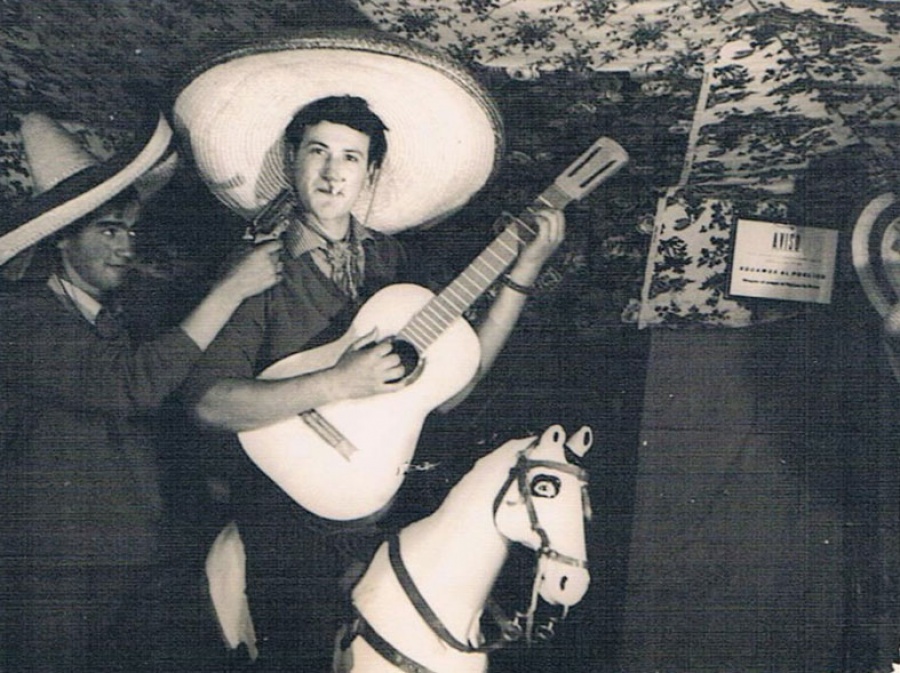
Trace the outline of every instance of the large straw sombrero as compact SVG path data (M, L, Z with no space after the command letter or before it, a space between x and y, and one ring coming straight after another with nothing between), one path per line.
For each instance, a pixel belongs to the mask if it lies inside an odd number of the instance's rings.
M78 140L56 121L41 113L29 113L23 117L21 132L36 194L20 206L4 214L0 236L0 265L98 208L133 184L144 198L157 190L173 175L178 157L173 153L167 155L173 133L166 119L157 110L148 113L139 122L132 142L107 161L101 161L80 144Z
M881 316L885 316L894 304L900 300L900 203L894 193L886 192L872 199L861 212L854 227L851 245L853 264L866 295L872 305Z
M230 52L199 68L176 94L173 111L176 130L183 133L199 172L217 198L245 218L251 219L285 189L283 133L294 114L308 103L327 96L353 95L363 97L387 126L388 151L374 194L361 197L354 214L371 228L388 233L436 222L463 206L490 178L502 154L502 119L489 96L467 71L436 52L378 33L354 31L308 33Z

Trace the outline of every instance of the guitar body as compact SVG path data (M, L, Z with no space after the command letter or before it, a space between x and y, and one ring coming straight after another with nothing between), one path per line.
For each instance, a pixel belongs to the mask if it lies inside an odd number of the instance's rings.
M314 514L333 520L353 520L374 514L388 506L401 485L414 454L424 421L430 412L461 390L475 376L480 360L480 345L476 333L464 319L458 318L420 355L420 367L410 378L408 385L396 392L364 398L341 401L319 407L316 411L356 448L345 457L299 415L271 425L239 433L238 437L246 453L257 466L299 504ZM352 343L375 328L379 340L395 335L435 296L427 289L413 284L397 284L386 287L371 297L360 309L347 332L337 340L323 346L289 356L273 364L259 376L263 379L280 379L314 372L333 366Z

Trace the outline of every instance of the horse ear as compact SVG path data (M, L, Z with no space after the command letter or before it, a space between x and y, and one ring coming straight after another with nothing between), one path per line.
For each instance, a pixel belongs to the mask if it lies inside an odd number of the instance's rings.
M590 426L582 426L577 432L567 439L565 446L577 456L582 459L592 445L593 441L593 434Z
M537 443L540 446L554 445L561 446L565 446L566 436L565 431L562 425L558 424L554 424L546 428L541 435Z

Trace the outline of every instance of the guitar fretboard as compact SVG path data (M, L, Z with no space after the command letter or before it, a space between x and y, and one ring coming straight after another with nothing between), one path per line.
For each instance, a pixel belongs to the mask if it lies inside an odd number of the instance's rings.
M461 274L417 313L397 335L410 343L421 353L426 349L491 286L516 258L522 246L533 240L537 233L537 226L533 219L532 211L537 208L562 209L573 199L554 183L538 196L531 205L519 217L503 216L510 221L489 246L469 264Z
M523 245L535 239L538 226L534 220L534 212L540 208L563 209L570 201L583 197L618 171L629 159L624 149L611 139L601 137L571 164L534 201L519 217L504 216L496 223L503 226L501 233L457 278L418 312L396 336L413 345L419 353L423 352L491 286L516 258Z

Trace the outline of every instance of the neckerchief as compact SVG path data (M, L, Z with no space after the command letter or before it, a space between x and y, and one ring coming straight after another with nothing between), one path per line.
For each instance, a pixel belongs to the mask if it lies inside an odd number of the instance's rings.
M365 259L362 241L371 235L355 218L351 218L351 222L346 236L338 241L334 241L328 238L313 224L305 221L301 213L295 210L290 224L285 231L284 240L290 254L295 258L308 252L319 268L346 295L357 302L365 268Z

